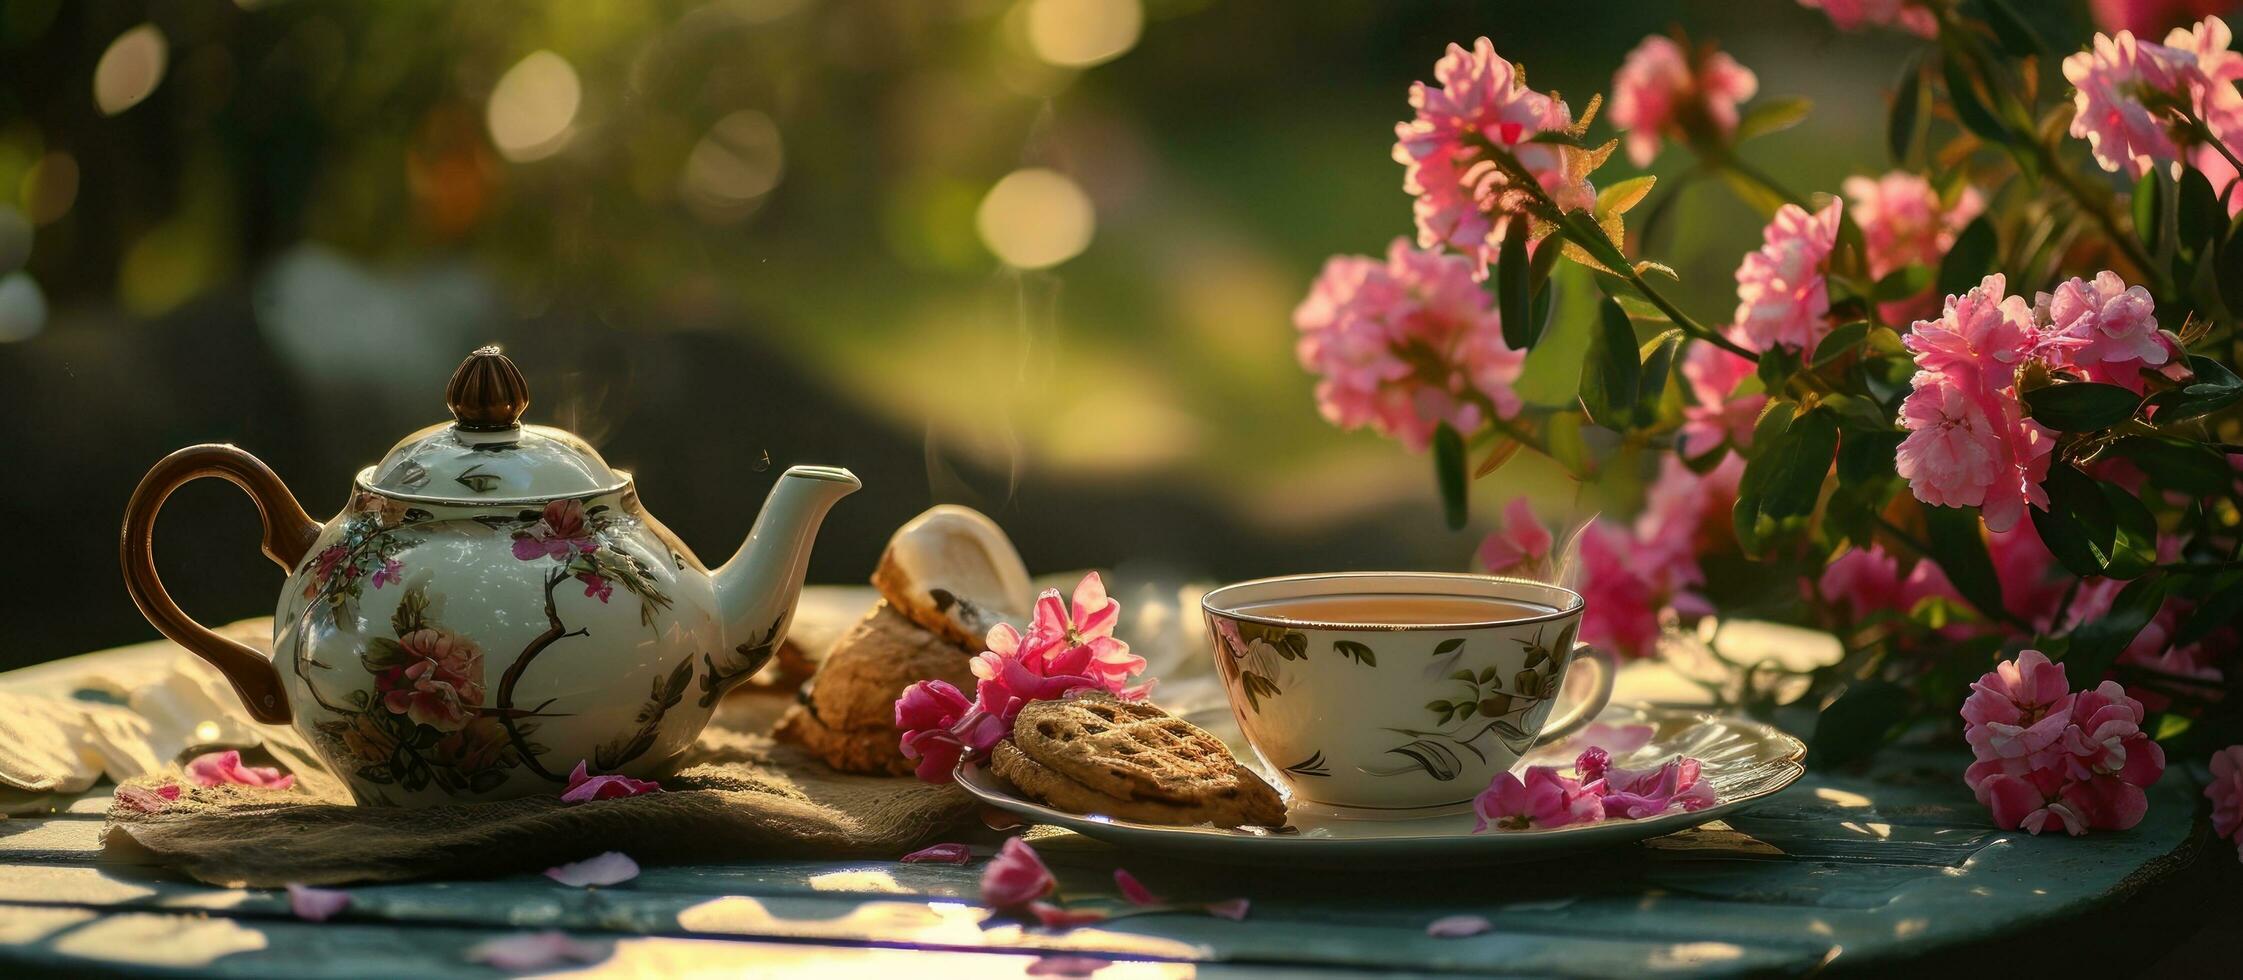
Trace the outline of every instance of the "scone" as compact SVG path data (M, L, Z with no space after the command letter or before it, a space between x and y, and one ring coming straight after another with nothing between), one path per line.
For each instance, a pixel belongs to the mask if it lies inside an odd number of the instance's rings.
M1147 703L1123 701L1102 691L1026 705L1015 719L1011 738L992 751L994 771L1027 795L1062 809L1149 823L1277 826L1285 822L1284 802L1268 784L1238 762L1221 742L1202 730Z
M835 768L846 772L909 774L914 764L899 753L900 734L893 725L894 703L905 688L922 679L940 679L967 690L972 689L971 654L960 646L920 627L883 602L834 643L817 675L803 688L774 731L777 738L802 744Z

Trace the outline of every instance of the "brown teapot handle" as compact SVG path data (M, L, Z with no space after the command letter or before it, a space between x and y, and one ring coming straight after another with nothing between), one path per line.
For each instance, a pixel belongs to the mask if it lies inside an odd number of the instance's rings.
M258 507L264 525L263 553L287 570L292 570L319 536L322 526L306 514L277 475L252 454L230 445L204 444L180 449L157 463L138 486L128 503L119 551L127 588L142 614L166 636L216 667L231 684L256 721L284 725L292 716L282 677L269 658L250 647L211 631L181 611L162 586L152 555L152 538L157 514L170 494L185 483L204 477L220 477L243 489Z

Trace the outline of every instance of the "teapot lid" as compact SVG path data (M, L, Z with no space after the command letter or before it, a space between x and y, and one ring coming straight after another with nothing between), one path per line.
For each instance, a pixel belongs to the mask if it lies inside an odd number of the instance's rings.
M445 396L455 421L414 432L358 479L368 489L391 497L451 503L492 503L534 501L619 490L629 477L611 468L593 448L572 433L560 429L519 423L530 399L524 375L495 345L473 351L451 377Z

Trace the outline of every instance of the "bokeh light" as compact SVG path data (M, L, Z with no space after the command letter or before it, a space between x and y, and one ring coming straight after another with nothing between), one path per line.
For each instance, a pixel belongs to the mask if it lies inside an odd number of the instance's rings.
M715 222L735 221L752 213L770 191L778 185L785 167L781 133L768 114L744 109L721 118L698 142L687 158L681 180L682 196L698 215Z
M983 199L976 213L976 226L983 244L1004 263L1020 269L1039 269L1053 266L1079 255L1089 244L1096 224L1090 198L1069 177L1048 169L1031 168L1015 171L999 181Z
M106 115L114 116L138 104L152 94L164 77L169 57L169 45L161 31L152 24L143 23L122 33L108 47L97 63L93 79L94 96L97 107Z
M1080 68L1107 62L1129 51L1139 41L1144 14L1139 0L1029 0L1026 25L1029 44L1039 58L1053 65Z
M42 290L29 275L19 271L0 277L0 343L11 343L26 340L38 334L45 324L47 316L47 304Z
M550 51L541 50L528 55L502 75L489 96L486 120L494 145L506 159L516 162L528 162L548 158L567 145L581 98L580 82L574 69L564 58Z
M79 183L79 169L75 158L67 153L57 151L45 154L26 171L20 190L21 199L30 219L36 224L45 225L58 220L67 213L75 201Z

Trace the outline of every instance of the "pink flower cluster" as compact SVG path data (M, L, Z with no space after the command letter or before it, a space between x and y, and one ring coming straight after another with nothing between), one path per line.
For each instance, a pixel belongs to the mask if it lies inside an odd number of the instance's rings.
M376 673L376 693L385 709L443 732L460 731L476 716L483 703L483 652L474 641L441 628L426 627L403 634L398 640L404 662Z
M1712 787L1701 779L1702 762L1681 755L1655 767L1634 770L1613 766L1605 748L1591 746L1574 763L1579 779L1563 776L1552 766L1528 766L1524 779L1509 772L1498 774L1473 803L1477 817L1475 831L1549 828L1608 819L1644 819L1676 810L1695 811L1718 802Z
M1710 604L1692 590L1705 581L1698 557L1728 535L1728 520L1744 465L1741 457L1729 455L1705 475L1693 472L1676 457L1662 459L1660 474L1648 491L1646 508L1632 527L1599 518L1580 533L1576 585L1586 600L1579 640L1636 659L1656 653L1658 639L1672 620L1711 612ZM1543 579L1554 572L1553 537L1521 496L1506 505L1504 520L1481 545L1478 558L1489 573Z
M968 752L985 752L1008 735L1019 710L1030 701L1055 699L1077 690L1104 690L1129 699L1141 698L1151 682L1131 687L1128 681L1144 669L1145 661L1112 635L1119 619L1119 602L1108 596L1097 573L1086 574L1074 591L1071 610L1054 588L1038 598L1031 626L1025 635L1008 624L996 625L986 637L987 650L979 654L970 666L977 679L975 698L969 701L954 685L936 679L911 684L895 703L894 724L902 734L900 748L905 758L917 761L916 776L930 783L950 782L956 762Z
M1913 264L1936 270L1961 230L1984 210L1985 200L1977 189L1964 183L1949 204L1923 175L1896 170L1879 177L1849 177L1841 184L1849 215L1863 232L1869 275L1879 279ZM1937 312L1937 298L1928 287L1918 295L1879 304L1880 319L1888 323L1905 323Z
M2066 57L2062 66L2065 77L2074 85L2075 114L2068 132L2089 142L2093 155L2102 168L2137 179L2154 167L2180 160L2184 149L2202 142L2175 114L2182 109L2204 121L2213 137L2232 149L2243 149L2243 97L2234 84L2243 77L2243 55L2230 50L2231 31L2219 17L2208 17L2191 27L2172 30L2162 45L2137 38L2129 31L2096 35L2089 48Z
M1801 6L1813 9L1822 9L1839 29L1852 32L1870 26L1894 27L1928 39L1938 35L1937 17L1927 8L1911 0L1799 0Z
M1506 345L1492 299L1474 279L1472 263L1462 257L1412 249L1405 240L1395 239L1384 262L1361 256L1337 256L1330 259L1293 317L1300 334L1296 352L1301 365L1320 376L1315 395L1324 418L1343 428L1371 427L1422 451L1442 421L1467 434L1481 427L1488 411L1508 419L1521 408L1515 389L1526 355Z
M1797 205L1784 204L1763 231L1764 246L1746 256L1735 273L1738 301L1732 335L1741 345L1760 352L1781 345L1809 352L1828 331L1830 302L1826 277L1828 260L1835 249L1842 210L1842 203L1835 199L1812 214Z
M1999 533L2017 525L2027 506L2048 506L2040 484L2047 474L2055 433L2026 417L2017 388L2018 372L2031 360L2094 381L2143 388L2140 369L2169 361L2171 344L2158 330L2153 299L2140 287L2130 287L2107 270L2091 281L2075 278L2042 295L2036 307L2006 293L2006 279L1998 272L1962 295L1948 297L1939 319L1916 321L1905 341L1919 367L1901 411L1901 423L1909 433L1899 447L1895 467L1920 502L1940 506L1980 506L1988 528Z
M2239 860L2243 860L2243 745L2234 745L2216 752L2210 760L2211 779L2203 794L2212 801L2212 824L2216 835L2236 843Z
M1613 78L1610 122L1625 133L1624 142L1630 160L1639 167L1648 166L1657 155L1663 137L1725 143L1735 132L1739 122L1738 104L1753 97L1757 90L1757 76L1725 52L1708 51L1695 58L1674 39L1652 34L1629 53Z
M2113 681L2079 693L2070 691L2064 668L2034 650L2026 650L1976 681L1960 712L1966 723L1965 736L1977 760L1966 770L1965 780L2000 827L2038 833L2058 825L2075 837L2091 829L2122 830L2135 826L2147 810L2144 788L2157 781L2165 765L2162 748L2139 728L2145 709Z
M1438 87L1416 82L1409 92L1414 118L1397 124L1393 159L1405 166L1404 187L1412 196L1420 247L1448 246L1469 257L1480 275L1495 256L1509 216L1523 207L1526 193L1517 188L1488 152L1497 149L1508 152L1561 209L1592 209L1596 199L1579 152L1557 144L1530 142L1536 134L1572 127L1571 111L1561 99L1526 88L1523 71L1497 54L1485 36L1469 50L1452 43L1433 69Z
M1690 392L1690 403L1683 408L1683 422L1677 434L1677 447L1686 458L1698 458L1721 448L1724 443L1741 450L1750 447L1752 430L1766 404L1767 396L1756 389L1750 394L1737 395L1740 385L1755 376L1754 362L1709 343L1692 345L1679 370Z

